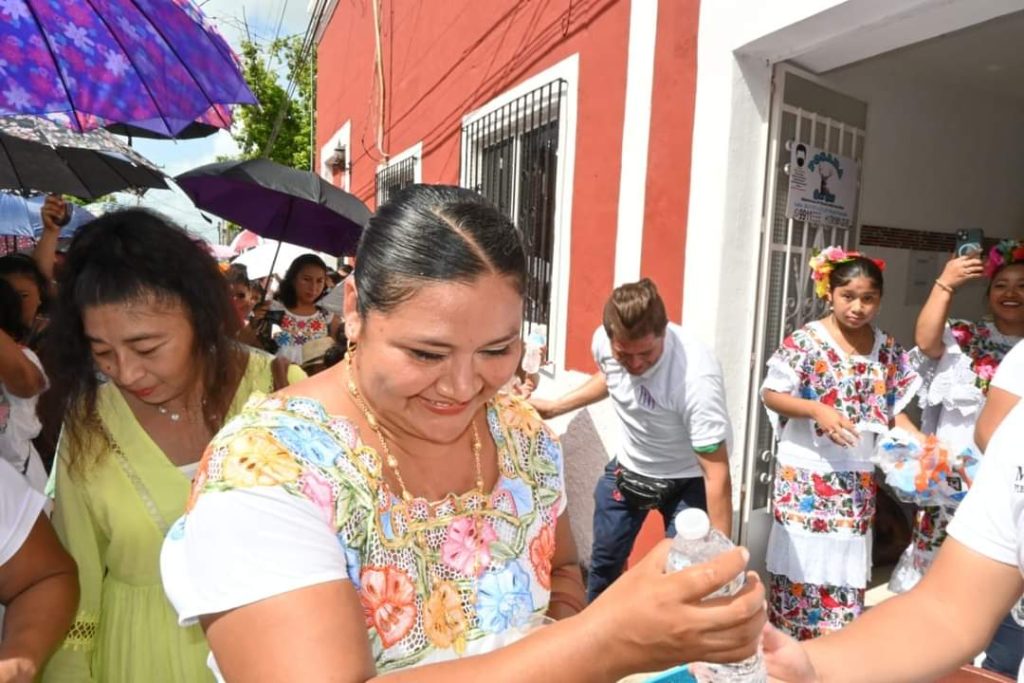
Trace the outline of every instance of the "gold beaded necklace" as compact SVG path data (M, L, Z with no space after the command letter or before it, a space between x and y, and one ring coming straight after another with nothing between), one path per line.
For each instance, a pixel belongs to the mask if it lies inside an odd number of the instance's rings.
M354 379L353 364L354 349L346 353L347 387L350 394L362 412L367 423L378 439L386 461L400 487L403 501L408 502L414 499L405 484L400 471L397 459L391 451L387 440L377 419L363 398ZM471 422L472 434L472 449L475 465L475 472L476 488L481 497L485 497L485 493L481 462L482 444L475 421Z

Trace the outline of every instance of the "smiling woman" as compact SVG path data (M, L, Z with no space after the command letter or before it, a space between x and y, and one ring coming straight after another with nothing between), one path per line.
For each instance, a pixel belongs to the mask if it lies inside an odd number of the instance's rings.
M198 629L180 630L160 585L157 551L170 522L184 510L193 471L209 439L255 390L273 390L270 355L248 349L233 341L239 320L229 302L227 283L212 258L188 234L149 212L134 210L107 214L78 232L68 252L45 350L55 385L65 392L64 427L56 462L54 523L59 536L78 565L81 593L79 612L65 642L45 670L44 681L152 681L157 666L169 680L208 681L206 643ZM143 641L132 635L146 632Z
M655 669L690 659L738 659L755 650L763 594L754 577L739 597L695 608L698 600L743 570L739 551L724 557L710 571L663 575L664 549L588 609L567 516L561 447L528 403L500 393L519 363L526 258L512 222L477 194L462 188L415 185L382 206L362 235L353 275L345 281L346 332L353 343L345 361L268 399L255 400L214 438L197 475L188 513L171 528L160 559L165 587L184 625L200 623L207 633L219 675L225 680L364 682L382 673L390 680L613 681L630 672ZM545 615L563 621L526 635ZM627 609L634 620L628 631L617 626Z

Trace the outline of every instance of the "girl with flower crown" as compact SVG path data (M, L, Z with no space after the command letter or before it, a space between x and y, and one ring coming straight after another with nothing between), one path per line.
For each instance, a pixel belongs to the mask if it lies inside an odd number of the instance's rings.
M871 559L871 529L875 511L876 488L871 457L876 436L896 425L918 433L902 411L916 394L921 382L906 352L893 338L872 325L883 296L883 263L831 246L810 260L816 294L831 303L829 315L790 334L769 361L761 395L778 438L777 465L773 495L774 519L768 546L767 567L770 579L769 618L775 625L802 640L839 629L862 612Z

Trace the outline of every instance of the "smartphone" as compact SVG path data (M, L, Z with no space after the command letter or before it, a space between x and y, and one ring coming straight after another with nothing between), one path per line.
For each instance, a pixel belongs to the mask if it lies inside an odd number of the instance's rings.
M979 228L959 229L956 233L955 257L974 255L981 255L983 251L984 232Z

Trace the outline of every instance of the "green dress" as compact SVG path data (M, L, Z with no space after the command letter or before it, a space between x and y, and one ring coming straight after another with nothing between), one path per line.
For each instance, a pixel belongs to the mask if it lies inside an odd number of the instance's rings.
M59 445L55 476L55 508L53 521L59 537L78 565L81 594L78 614L63 644L48 663L43 676L44 683L63 682L132 683L197 682L214 680L206 664L208 647L200 627L179 628L177 616L164 594L159 569L160 550L169 525L183 513L190 490L190 480L172 463L138 423L118 388L108 383L99 389L97 408L110 442L96 438L93 447L106 448L106 454L82 476L68 474L66 441ZM245 373L231 404L228 419L239 411L253 391L267 392L273 389L270 355L252 350ZM305 376L299 368L291 366L288 379L293 382Z

